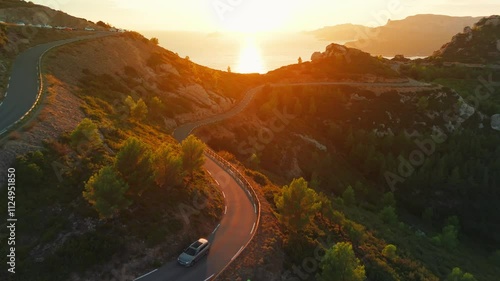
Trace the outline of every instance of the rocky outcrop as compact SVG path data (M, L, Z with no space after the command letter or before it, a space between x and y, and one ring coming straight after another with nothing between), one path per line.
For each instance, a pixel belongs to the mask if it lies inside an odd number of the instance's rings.
M323 58L323 53L319 52L314 52L311 57L311 61L316 61Z
M232 101L228 98L226 98L215 93L214 92L205 90L201 85L197 84L192 84L178 89L178 95L182 97L186 98L194 102L203 107L210 108L217 112L224 111L222 110L232 105Z
M162 72L167 73L174 74L172 75L180 76L180 75L178 71L175 67L170 64L163 64L159 66L159 68Z
M218 94L211 91L208 91L198 84L192 84L190 85L181 87L174 93L166 93L170 96L174 96L186 99L192 102L192 106L196 109L184 114L179 114L175 117L176 121L180 124L206 118L229 110L234 104L233 100Z
M457 34L452 38L450 42L442 46L440 50L434 52L432 58L440 58L446 61L469 63L478 63L487 64L496 63L500 64L500 42L498 39L498 34L500 34L500 16L496 15L484 18L478 22L472 27L468 27L464 28L463 32Z
M368 54L356 49L348 48L342 45L341 45L333 43L329 45L326 48L325 52L317 52L313 53L311 57L311 61L316 62L325 59L329 59L344 60L349 62L351 60L351 56L355 55L364 54L368 55Z

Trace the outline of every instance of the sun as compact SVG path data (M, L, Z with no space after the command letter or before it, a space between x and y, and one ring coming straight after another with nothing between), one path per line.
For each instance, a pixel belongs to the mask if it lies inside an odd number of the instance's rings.
M243 41L241 48L238 64L235 71L239 73L265 73L265 67L261 53L261 51L256 41L255 37L246 37Z
M257 33L282 30L285 26L287 21L291 16L291 10L293 5L288 0L275 0L271 1L265 0L239 1L219 0L215 3L221 3L221 6L217 10L220 27L226 31L245 33ZM222 3L227 2L226 5Z

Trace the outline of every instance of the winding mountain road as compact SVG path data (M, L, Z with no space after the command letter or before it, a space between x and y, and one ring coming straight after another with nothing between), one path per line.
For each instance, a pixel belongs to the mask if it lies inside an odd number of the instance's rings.
M222 167L208 156L204 167L216 181L220 190L224 197L225 205L223 218L220 223L208 237L211 246L210 251L207 257L202 259L191 268L185 268L181 266L175 261L171 261L162 267L134 280L140 281L165 281L169 280L176 281L198 281L211 280L224 270L243 250L252 238L257 228L258 217L257 208L245 189ZM174 134L175 138L180 142L186 138L192 130L184 126L177 129ZM231 111L240 111L246 107L254 95L247 95L239 105ZM217 121L221 119L229 118L231 114L227 113L211 119Z
M232 117L240 113L248 106L255 95L265 86L261 85L246 92L245 96L240 103L229 111L225 113L203 120L191 123L185 124L177 128L174 132L174 138L178 139L184 139L194 130L199 127L215 123ZM362 87L395 87L399 88L412 87L430 87L433 85L426 83L410 79L408 82L388 83L352 82L315 82L281 83L269 84L273 87L298 86L321 86L330 85Z
M208 237L212 245L208 257L201 260L191 268L185 268L180 266L174 261L138 279L147 280L203 281L215 277L220 273L239 255L252 238L258 226L257 208L246 190L223 168L208 156L205 168L217 182L225 201L224 215L219 225ZM18 56L14 62L6 93L5 98L0 104L0 135L5 133L24 118L34 107L39 98L41 82L41 75L39 68L41 59L45 53L53 48L74 42L111 35L112 34L98 34L53 42L36 46L27 50ZM236 107L242 109L248 105L253 95L248 95L248 99ZM184 137L178 137L177 141L181 141L190 134L183 134ZM222 115L217 118L227 118L231 116Z
M204 167L219 184L219 188L223 193L226 206L222 220L217 228L208 236L208 240L212 243L208 256L189 268L182 267L176 261L172 261L160 268L135 280L146 281L199 281L210 280L216 276L231 262L240 254L245 246L251 239L256 228L257 216L257 211L248 195L240 185L227 172L208 157ZM190 227L196 227L195 224Z
M143 281L203 281L210 280L218 276L232 261L236 259L253 237L258 227L258 209L248 192L228 171L208 156L204 167L216 181L225 201L224 215L220 223L211 234L207 234L208 239L212 244L209 255L190 268L181 267L176 261L172 261L161 267L134 280ZM97 34L95 35L53 42L34 47L21 54L14 63L6 97L0 105L0 136L26 115L33 107L39 97L40 73L38 69L41 58L47 51L55 47L82 40L90 39L107 35L105 34ZM230 118L243 111L250 103L253 97L265 86L261 85L248 91L239 104L229 111L205 120L184 125L176 129L173 135L180 143L196 128ZM272 84L272 86L305 85L337 85L399 87L412 86L428 86L416 81L405 83L367 83L345 82L326 82L279 84Z
M4 100L0 104L0 136L15 124L32 109L38 98L40 82L39 84L40 75L39 68L39 63L42 57L45 53L53 48L74 42L96 38L111 35L108 33L99 33L94 35L78 37L71 39L57 41L44 44L33 47L22 53L17 57L13 64Z
M251 240L256 220L256 210L251 200L244 190L227 172L211 159L207 158L205 168L219 184L220 190L224 193L227 212L224 216L219 227L210 235L209 240L213 245L207 259L204 259L192 268L183 268L174 261L136 280L141 281L160 281L174 280L187 281L210 280L225 268L226 264L233 260L242 250L247 242ZM210 118L178 127L173 134L174 138L180 142L189 136L194 129L230 118L242 112L250 103L254 97L265 86L261 85L248 91L238 105L227 112ZM403 83L374 83L352 82L324 82L277 84L270 84L274 87L306 85L341 85L383 87L426 87L431 85L415 81L410 81Z

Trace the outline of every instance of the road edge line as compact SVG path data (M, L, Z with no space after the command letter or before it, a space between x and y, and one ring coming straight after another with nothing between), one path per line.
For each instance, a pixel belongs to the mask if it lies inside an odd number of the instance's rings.
M133 280L134 281L141 279L159 270L157 269L154 270L139 277Z
M261 217L261 205L260 200L255 190L248 180L243 176L239 170L235 168L232 164L220 156L214 151L207 147L205 154L210 158L236 180L237 184L248 192L250 201L253 203L256 208L256 212L257 220L255 223L255 229L250 238L247 242L233 258L229 262L224 268L215 275L214 280L218 278L232 263L248 246L253 240L258 231L260 223Z
M65 45L87 40L99 38L100 37L96 37L90 36L90 37L66 39L60 41L65 41L75 39L74 41L70 41L65 43L61 43L60 45L55 45L46 50L42 53L38 59L38 63L37 67L38 77L39 81L38 86L39 87L36 99L30 109L21 117L16 121L7 127L0 133L0 138L7 132L26 119L35 109L39 105L43 92L44 87L43 78L43 72L42 61L44 57L48 52ZM47 44L58 42L59 41L54 41L46 43ZM3 97L6 98L8 94L8 90ZM37 45L30 48L31 49L40 45ZM9 83L11 78L9 77ZM10 83L7 85L10 86Z

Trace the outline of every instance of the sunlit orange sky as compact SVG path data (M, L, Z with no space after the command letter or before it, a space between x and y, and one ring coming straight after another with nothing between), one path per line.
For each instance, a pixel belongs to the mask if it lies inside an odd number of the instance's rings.
M441 14L457 16L482 16L500 13L500 2L495 0L353 0L192 0L34 0L35 3L45 5L81 17L94 21L102 20L118 27L136 30L178 30L212 32L221 31L257 32L262 31L294 31L311 30L325 26L346 23L353 23L371 26L385 25L387 18L394 19L401 19L411 15L424 13Z

